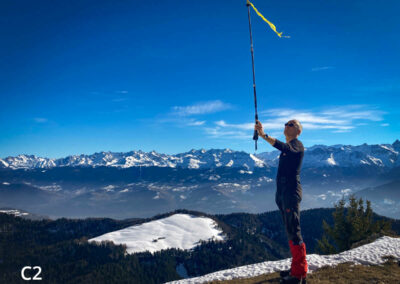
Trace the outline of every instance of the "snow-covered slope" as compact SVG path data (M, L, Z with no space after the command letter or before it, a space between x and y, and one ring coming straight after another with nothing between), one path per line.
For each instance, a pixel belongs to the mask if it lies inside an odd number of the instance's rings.
M32 155L19 155L15 157L8 157L0 160L0 168L8 168L15 169L24 168L28 169L39 168L47 168L67 166L85 166L90 167L107 166L125 168L136 166L177 167L196 169L212 169L222 167L239 168L243 167L251 171L255 168L259 168L271 166L277 166L279 158L279 151L266 152L254 155L241 151L235 151L228 149L212 149L208 150L202 149L198 150L192 149L191 151L174 155L170 155L154 152L133 151L124 153L120 152L101 152L90 155L74 155L58 159L54 159L39 157ZM371 145L363 144L358 146L344 145L335 145L331 146L319 145L315 145L306 149L305 155L303 163L303 167L319 167L330 166L357 167L361 165L384 167L390 167L400 166L400 141L396 140L393 144L383 144ZM275 149L267 145L264 149Z
M334 266L340 263L351 262L358 264L370 265L383 263L384 261L383 256L393 256L400 259L400 238L382 237L374 242L339 254L331 255L320 255L314 254L306 256L309 267L309 273L324 266ZM229 280L239 278L248 278L257 276L262 274L271 273L282 270L286 270L290 268L291 258L277 261L268 261L260 263L238 267L232 269L222 270L199 277L185 279L177 281L167 282L170 283L202 283L217 280Z
M4 159L0 159L0 167L10 168L14 169L21 168L46 168L55 167L56 165L55 160L53 159L38 157L34 155L19 155L15 157L8 157Z
M198 245L201 240L208 240L213 239L223 241L225 238L222 232L217 226L216 222L210 218L204 217L199 217L187 214L175 214L165 218L130 227L120 230L108 233L95 238L90 239L89 242L100 242L106 240L112 241L116 244L127 244L127 253L134 253L148 251L153 252L169 248L190 249Z

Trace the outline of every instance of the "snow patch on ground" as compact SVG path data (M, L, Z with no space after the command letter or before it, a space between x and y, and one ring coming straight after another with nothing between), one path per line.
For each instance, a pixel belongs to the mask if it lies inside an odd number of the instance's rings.
M250 154L250 158L254 160L256 166L259 167L264 167L264 161L263 161L255 156L256 155Z
M90 239L89 242L100 242L105 240L112 241L116 244L127 244L127 253L134 253L148 251L153 252L171 248L187 249L191 249L198 245L201 240L208 240L212 239L221 241L225 240L222 230L218 229L216 223L213 219L205 217L199 217L187 214L175 214L165 218L130 227L120 230L112 232Z
M356 264L371 265L382 264L385 260L381 257L388 256L393 256L400 259L400 238L393 238L384 236L378 239L374 242L354 249L337 254L331 255L320 255L314 254L306 256L309 268L309 273L325 266L335 266L341 263L350 262ZM282 270L286 270L290 268L291 258L275 261L270 261L238 267L231 269L223 270L208 274L198 277L169 282L167 283L201 283L218 280L230 280L240 278L248 278L257 276L263 274L271 273Z
M240 170L239 173L242 174L253 174L253 172L252 171L248 171Z
M221 177L218 175L212 175L208 178L210 180L214 180L215 181L220 179Z
M331 153L330 157L326 160L329 165L337 165L337 164L333 156L333 153Z
M201 163L200 160L190 158L188 168L195 169L201 168L200 167L199 163L200 164Z

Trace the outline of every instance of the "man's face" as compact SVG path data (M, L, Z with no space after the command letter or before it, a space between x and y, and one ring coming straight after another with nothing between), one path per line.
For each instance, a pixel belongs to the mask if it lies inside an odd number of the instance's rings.
M294 137L297 136L299 131L296 124L292 121L288 121L285 125L284 134L286 136Z

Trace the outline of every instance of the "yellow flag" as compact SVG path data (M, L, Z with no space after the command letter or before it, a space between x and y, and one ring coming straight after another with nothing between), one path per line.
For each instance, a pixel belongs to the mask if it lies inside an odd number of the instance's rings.
M255 7L249 0L247 0L247 4L251 5L251 6L258 15L259 16L267 23L268 23L271 29L280 37L282 37L282 36L282 32L279 33L276 29L275 25L266 19ZM290 38L290 36L283 36L283 37L288 38Z

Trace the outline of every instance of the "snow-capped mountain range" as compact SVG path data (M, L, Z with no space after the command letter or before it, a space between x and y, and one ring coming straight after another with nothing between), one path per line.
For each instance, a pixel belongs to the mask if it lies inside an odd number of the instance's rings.
M169 167L174 168L178 167L194 169L224 167L243 167L247 168L264 167L265 163L254 155L241 151L235 151L228 149L221 150L217 149L206 150L204 149L198 150L192 149L191 151L174 155L170 155L159 153L155 151L148 152L138 151L132 151L124 153L118 152L101 152L90 155L75 155L64 158L56 159L37 157L34 155L19 155L15 157L8 157L4 159L0 159L0 167L16 169L21 168L49 168L67 166L75 167L76 166L89 166L93 167L106 166L126 168L138 166L144 166Z
M276 167L279 160L279 151L264 152L259 154L250 154L243 151L236 151L229 149L212 149L208 150L202 149L198 150L192 149L191 151L174 155L162 154L155 151L147 152L140 151L120 152L101 152L90 155L74 155L63 158L55 159L42 157L38 157L34 155L21 155L0 159L0 168L21 169L47 168L71 166L72 167L82 166L87 167L94 167L105 166L125 168L139 166L143 166L147 167L151 166L162 167L200 169L226 167L235 167L239 168L243 167L251 170L255 168L270 167ZM303 163L303 167L316 167L333 166L350 167L364 165L368 166L389 167L393 167L400 166L400 160L399 156L400 148L400 142L398 139L392 144L378 144L372 145L364 144L356 146L339 144L330 146L322 145L315 145L306 149L305 155Z
M315 145L305 149L305 154L303 162L303 167L315 167L332 166L351 167L363 165L386 167L392 168L390 167L400 166L400 160L399 156L400 150L400 142L398 139L392 144L379 144L369 145L365 143L357 146L339 144L330 146L322 145ZM256 156L266 162L271 166L277 166L279 161L279 151L273 151L259 154Z

